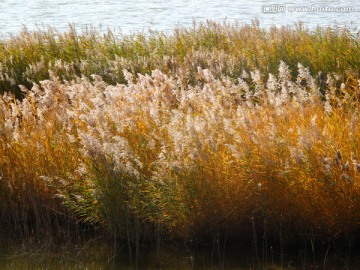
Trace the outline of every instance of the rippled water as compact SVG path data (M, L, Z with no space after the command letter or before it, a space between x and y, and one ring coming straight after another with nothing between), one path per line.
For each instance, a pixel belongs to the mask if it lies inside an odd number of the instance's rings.
M140 0L119 1L115 0L77 0L29 0L25 1L15 0L0 0L0 33L4 36L18 33L24 25L29 29L51 25L61 31L65 30L69 27L69 23L74 23L78 29L90 25L94 26L101 30L109 29L129 33L151 29L169 32L176 25L191 26L194 20L200 22L208 19L221 21L225 19L231 22L237 20L241 23L250 23L252 19L259 18L261 26L293 24L301 20L311 27L318 25L327 26L336 22L341 26L346 25L356 32L360 21L360 2L347 0L331 1L327 0L315 1L306 1L302 0L294 1L283 0L282 2L277 1L259 0L246 1L242 0ZM308 6L312 5L316 7L326 6L333 7L338 6L352 8L351 12L344 13L340 12L289 12L287 8L297 5ZM285 11L278 10L278 13L265 13L261 11L270 11L269 4L276 4L286 7Z

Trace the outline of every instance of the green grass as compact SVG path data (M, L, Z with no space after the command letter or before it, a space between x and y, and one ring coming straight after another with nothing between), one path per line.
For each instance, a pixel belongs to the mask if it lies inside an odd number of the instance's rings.
M236 24L209 22L205 24L196 24L191 28L177 28L169 35L159 32L149 32L130 35L116 35L110 31L101 35L96 29L90 28L79 31L72 26L63 34L51 28L38 30L33 32L26 30L0 42L0 92L12 91L20 97L19 84L31 87L32 83L50 78L49 70L55 72L61 79L69 81L81 75L99 74L107 82L113 84L126 82L121 71L126 69L133 73L150 74L152 70L159 69L169 75L182 77L184 83L197 84L196 67L209 68L215 76L227 75L235 79L240 76L243 70L259 69L262 74L276 73L281 60L287 63L294 73L299 62L310 69L312 75L316 75L320 71L326 74L332 72L342 76L344 82L349 75L359 77L360 57L359 40L353 36L348 29L334 28L318 28L312 31L300 24L295 27L275 27L265 30L255 20L254 24L241 26Z

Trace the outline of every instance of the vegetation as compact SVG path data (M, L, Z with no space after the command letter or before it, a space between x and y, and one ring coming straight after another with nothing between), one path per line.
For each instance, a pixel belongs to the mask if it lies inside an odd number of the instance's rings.
M108 84L126 83L122 70L125 69L134 74L151 74L152 70L158 69L168 76L181 77L184 85L195 85L199 83L197 76L197 68L210 69L216 78L226 75L236 80L244 70L258 70L265 76L269 73L276 74L280 61L286 62L295 78L298 62L308 67L314 76L321 70L325 75L333 71L345 80L350 76L359 77L360 57L358 39L352 36L350 30L343 28L319 28L313 31L300 24L295 27L273 27L268 30L261 28L255 20L252 25L222 24L210 21L206 24L195 25L191 28L176 28L170 36L160 32L139 33L131 35L116 35L112 32L101 34L90 27L79 34L72 25L67 33L60 33L51 28L32 32L24 29L20 34L0 42L0 92L13 91L19 98L21 94L18 85L24 85L30 88L32 83L50 78L49 70L55 73L62 81L70 81L83 75L89 77L93 74L100 75Z
M257 253L260 242L264 251L269 249L268 242L277 243L278 252L291 243L313 243L320 240L330 244L338 240L351 243L360 236L360 147L359 103L360 91L359 70L360 52L358 41L347 30L317 29L314 33L302 27L262 29L257 25L237 26L210 22L190 29L176 29L170 37L160 33L137 34L133 36L117 37L110 33L102 36L91 29L78 35L74 29L61 35L52 29L31 33L24 31L19 35L2 42L0 53L1 70L0 125L0 226L3 232L25 238L40 234L62 236L74 231L80 232L83 226L106 232L115 238L127 239L138 248L140 240L154 240L164 237L196 242L221 237L252 240Z

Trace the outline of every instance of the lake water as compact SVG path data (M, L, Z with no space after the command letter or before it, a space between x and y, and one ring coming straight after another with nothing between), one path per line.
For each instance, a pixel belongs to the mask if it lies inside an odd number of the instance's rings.
M31 30L37 27L52 26L61 31L68 29L70 23L74 23L77 29L92 25L105 32L106 28L127 34L138 31L146 31L150 29L170 32L175 25L186 26L191 26L194 20L200 22L210 19L220 21L226 20L230 22L236 20L242 23L250 23L255 18L259 19L261 26L266 27L273 25L283 25L288 24L293 25L300 20L304 22L311 28L318 25L325 26L336 23L341 26L347 26L357 34L360 22L360 1L341 0L333 1L328 0L308 1L301 0L295 1L284 0L280 1L256 0L249 1L241 0L129 0L125 1L111 0L29 0L25 1L17 0L0 0L0 32L2 37L7 37L11 34L16 34L25 26ZM301 8L301 10L290 11L295 8Z

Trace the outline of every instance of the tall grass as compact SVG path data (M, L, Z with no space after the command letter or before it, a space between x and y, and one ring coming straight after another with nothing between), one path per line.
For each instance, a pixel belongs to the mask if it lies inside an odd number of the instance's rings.
M41 237L60 237L63 233L67 234L76 229L77 218L62 205L62 201L56 197L56 190L41 176L56 177L69 177L69 173L77 168L78 161L76 157L78 151L67 139L61 124L56 118L56 114L60 113L54 101L49 98L41 109L37 104L38 98L34 92L22 101L17 100L12 96L6 93L1 97L1 129L1 155L1 182L0 195L2 204L1 209L1 226L5 235L8 233L25 238L37 234Z
M299 62L308 67L314 75L321 71L326 75L331 72L335 72L345 80L350 76L359 76L359 61L360 57L358 39L352 36L350 30L343 28L321 28L310 30L300 23L295 27L273 27L268 30L262 29L256 20L250 25L243 25L224 23L222 24L210 21L204 24L196 24L191 28L176 28L170 36L159 32L138 33L131 35L116 34L110 31L105 34L101 34L91 27L79 32L71 25L67 32L61 33L52 28L33 31L23 30L18 34L0 42L0 92L11 91L20 97L19 84L31 87L34 82L50 78L49 70L56 73L62 80L70 81L81 75L89 76L98 73L108 84L126 83L122 70L126 69L134 74L150 74L152 70L159 69L169 76L178 76L184 79L184 85L198 83L197 66L210 69L216 78L220 78L224 74L236 80L241 74L243 69L248 70L259 69L262 74L275 73L281 60L287 63L295 76L295 71Z
M4 231L21 236L63 234L79 229L79 222L106 231L115 238L125 238L138 249L141 239L153 240L161 234L174 238L199 241L221 235L234 239L261 235L283 245L289 240L318 238L330 241L359 237L360 169L359 88L357 42L346 30L319 29L314 33L301 27L263 30L256 24L249 26L224 25L210 23L189 29L178 29L170 36L155 34L118 38L110 34L101 37L93 30L78 35L74 29L62 35L54 30L31 33L27 32L3 42L1 55L4 93L0 99L0 201L0 226ZM19 91L6 85L27 84L27 80L34 84L31 89L21 86L22 99L16 99Z

